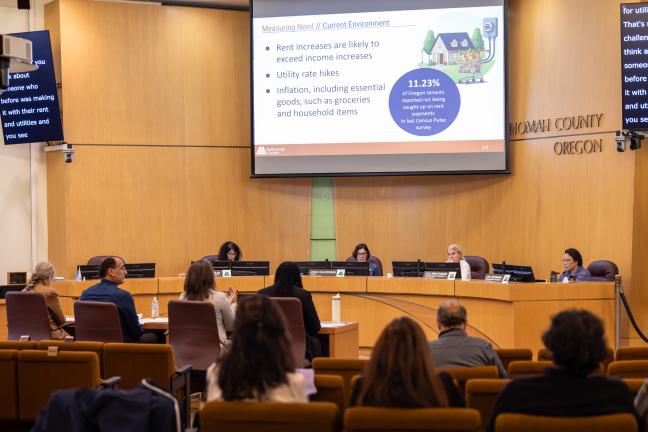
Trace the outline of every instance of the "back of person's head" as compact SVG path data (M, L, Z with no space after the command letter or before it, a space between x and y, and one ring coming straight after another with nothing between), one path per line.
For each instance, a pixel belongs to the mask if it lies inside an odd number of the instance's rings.
M298 265L293 262L288 261L280 263L275 272L274 283L275 288L277 288L277 296L291 296L295 287L303 287L301 276Z
M551 325L542 337L543 343L552 353L554 363L558 366L566 369L574 373L585 375L597 369L606 354L607 348L602 321L588 310L570 309L559 313L552 318Z
M29 290L33 288L36 284L40 283L45 285L49 284L50 278L54 276L55 272L54 266L49 262L46 261L37 263L34 269L30 279L29 283L26 288Z
M185 278L184 287L185 298L188 300L202 301L208 298L211 291L215 289L214 274L212 264L205 260L200 260L192 263L188 270Z
M233 261L240 261L242 254L240 247L232 241L227 241L221 245L218 254L218 261L229 261L228 256L228 252L232 250L235 254Z
M581 267L583 266L583 259L581 254L577 249L573 248L567 248L564 253L570 256L573 260L577 262L578 266Z
M363 384L358 397L358 404L372 406L387 406L410 408L444 406L448 405L447 398L440 381L434 370L425 336L419 325L410 318L402 317L393 320L383 331L373 349L372 354L363 374Z
M117 266L117 262L118 258L116 257L106 257L101 263L99 267L99 277L104 279L107 275L109 269L115 269Z
M280 385L288 382L287 373L295 371L295 366L285 322L281 310L269 297L254 295L242 299L238 304L233 335L229 349L220 357L218 380L224 400L239 400L249 398L263 400L268 391Z
M456 301L452 300L448 300L440 304L437 313L437 321L442 325L449 328L463 325L467 323L467 311L465 307Z

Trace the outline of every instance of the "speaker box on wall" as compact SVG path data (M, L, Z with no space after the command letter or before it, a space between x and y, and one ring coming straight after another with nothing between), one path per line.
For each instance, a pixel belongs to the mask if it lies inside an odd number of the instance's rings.
M17 0L17 3L18 9L30 9L30 0Z

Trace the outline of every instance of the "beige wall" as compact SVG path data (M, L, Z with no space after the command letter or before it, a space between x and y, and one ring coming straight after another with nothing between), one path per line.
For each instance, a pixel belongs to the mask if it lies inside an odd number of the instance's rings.
M36 261L47 259L47 216L46 167L45 158L42 152L42 144L5 146L0 135L0 221L0 284L5 284L8 271L29 271ZM43 1L32 1L32 11L19 10L14 7L0 7L0 34L29 31L43 28Z
M249 57L248 14L237 12L72 0L59 0L49 8L48 28L59 35L66 139L78 148L75 163L65 166L56 155L48 160L49 212L51 259L69 275L93 254L117 253L132 261L156 260L162 277L185 269L189 260L213 252L220 242L231 238L242 244L247 258L270 258L274 266L282 259L308 258L310 180L249 180ZM604 114L600 127L517 136L511 143L511 175L422 177L345 178L335 179L335 211L338 257L347 257L355 243L365 240L387 265L394 259L443 259L447 243L460 242L466 254L482 255L493 262L532 264L538 277L546 277L550 270L560 270L563 249L578 247L587 261L610 258L618 264L639 319L648 329L648 300L641 292L642 271L637 269L648 253L641 246L646 209L636 204L643 199L643 157L615 152L613 131L620 128L618 0L509 0L509 109L511 122L576 115ZM603 139L603 152L583 155L555 156L554 143L578 138Z

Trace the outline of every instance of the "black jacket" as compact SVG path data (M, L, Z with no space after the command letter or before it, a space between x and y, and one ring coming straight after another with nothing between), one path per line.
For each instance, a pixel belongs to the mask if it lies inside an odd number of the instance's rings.
M316 336L321 327L320 321L310 293L302 288L298 287L294 287L290 296L283 296L277 295L277 289L274 285L258 290L258 294L270 297L293 297L300 300L302 308L304 324L307 335L312 336Z
M621 380L600 375L586 376L575 374L561 368L547 368L544 375L534 377L513 379L503 390L496 402L493 413L486 430L491 432L495 431L495 417L501 413L516 413L532 415L566 417L593 416L618 413L628 413L635 414L633 398L627 386Z

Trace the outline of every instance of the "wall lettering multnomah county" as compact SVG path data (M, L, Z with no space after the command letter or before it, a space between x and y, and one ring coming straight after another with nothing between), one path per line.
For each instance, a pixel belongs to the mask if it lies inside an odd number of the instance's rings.
M545 118L509 123L509 133L511 137L529 134L544 133L559 131L571 131L601 127L603 117L604 113L577 115L570 115L553 118Z

